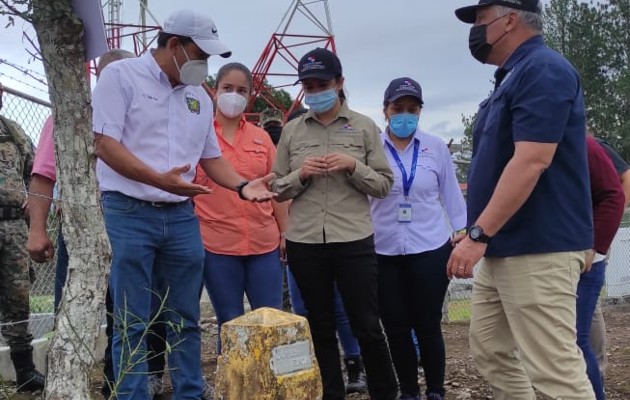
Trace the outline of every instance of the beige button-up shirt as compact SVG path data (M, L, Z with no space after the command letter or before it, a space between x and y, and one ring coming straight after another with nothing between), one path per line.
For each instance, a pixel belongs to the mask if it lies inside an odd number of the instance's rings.
M290 209L289 227L284 236L291 241L305 243L321 243L348 242L363 239L373 234L368 197L384 198L388 194L393 182L393 175L386 158L379 134L380 130L370 118L349 109L345 101L334 121L326 126L317 120L315 114L310 111L285 125L278 147L273 172L278 176L271 189L278 193L278 202L293 199ZM301 183L298 174L306 156L322 156L334 152L344 153L353 157L357 160L354 173L336 172L322 176L312 177L306 184Z

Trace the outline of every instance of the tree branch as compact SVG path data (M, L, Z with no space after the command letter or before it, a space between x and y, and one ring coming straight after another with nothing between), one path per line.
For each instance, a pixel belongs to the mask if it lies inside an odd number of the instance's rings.
M27 7L26 11L19 11L15 6L11 4L6 0L0 0L0 5L4 6L8 10L3 10L0 6L0 15L16 16L22 19L27 22L31 23L33 22L32 13L32 5L30 1L26 0L14 0L12 3L20 5L26 5ZM14 19L10 18L9 26L13 24L13 20Z

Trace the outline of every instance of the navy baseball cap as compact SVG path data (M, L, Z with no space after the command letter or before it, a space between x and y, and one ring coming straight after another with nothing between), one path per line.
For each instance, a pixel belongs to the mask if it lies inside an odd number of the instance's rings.
M483 8L497 5L515 9L537 13L542 13L542 2L539 0L480 0L478 4L460 8L455 11L457 18L466 23L475 23L477 10Z
M385 91L384 96L384 106L404 96L411 96L417 99L422 106L423 102L421 85L416 81L407 77L403 77L392 80Z
M332 51L322 48L317 48L310 51L301 58L298 64L298 79L295 84L296 84L307 78L313 78L325 80L332 80L342 75L342 67L339 59Z

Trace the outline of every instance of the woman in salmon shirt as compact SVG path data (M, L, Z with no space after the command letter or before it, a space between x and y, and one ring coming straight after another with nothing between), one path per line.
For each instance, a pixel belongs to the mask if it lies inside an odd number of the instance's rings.
M287 222L287 207L274 202L256 203L241 200L237 193L218 186L197 166L196 182L212 188L212 194L195 196L195 212L199 219L205 251L204 282L217 317L219 328L224 323L244 314L243 295L246 294L252 308L269 307L282 309L282 266L281 259L284 247L282 236ZM246 121L243 114L252 91L252 75L248 68L239 63L229 63L219 69L216 80L217 109L214 126L223 157L232 163L236 171L248 180L264 176L270 172L275 159L276 150L266 131Z

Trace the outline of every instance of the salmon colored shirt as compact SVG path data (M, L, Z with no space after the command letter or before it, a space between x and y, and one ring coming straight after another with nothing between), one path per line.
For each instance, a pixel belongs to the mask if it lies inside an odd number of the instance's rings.
M268 253L278 248L280 241L280 232L273 211L271 202L257 203L241 200L237 193L219 186L206 175L198 165L194 182L208 186L213 192L206 195L199 195L194 198L195 212L200 221L201 233L205 249L215 254L242 256ZM214 125L222 156L232 164L237 172L247 180L251 180L264 176L270 172L275 159L276 150L267 132L242 119L235 134L233 146L223 138L222 128L215 119Z

